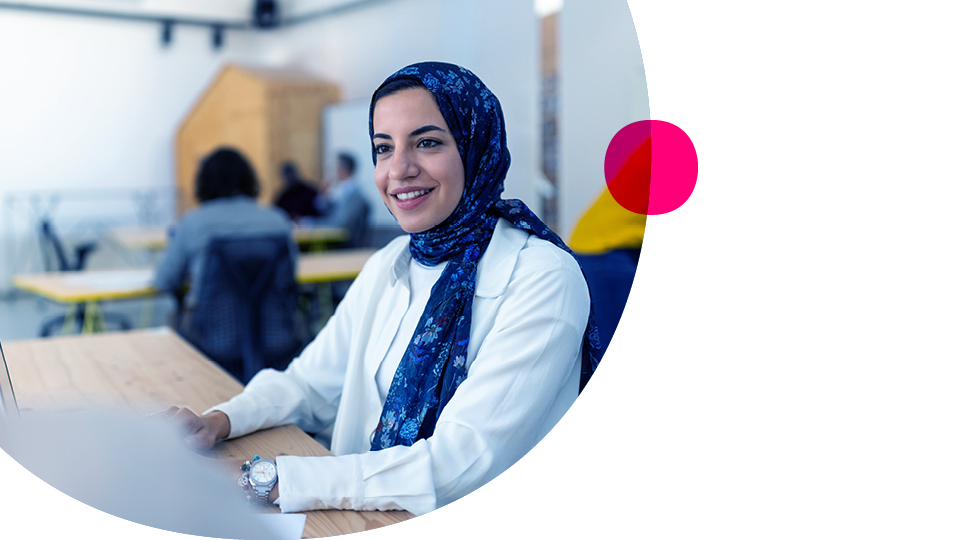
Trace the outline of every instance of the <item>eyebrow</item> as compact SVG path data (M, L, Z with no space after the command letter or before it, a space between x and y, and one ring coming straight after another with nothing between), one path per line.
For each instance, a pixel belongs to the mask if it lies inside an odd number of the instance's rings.
M434 125L425 125L411 132L409 135L411 137L417 136L427 132L434 131L438 131L446 133L444 129ZM388 140L392 140L391 136L381 133L375 133L372 138L380 138Z
M435 125L426 125L417 129L410 133L410 136L416 136L427 132L434 131L440 131L445 133L447 131Z

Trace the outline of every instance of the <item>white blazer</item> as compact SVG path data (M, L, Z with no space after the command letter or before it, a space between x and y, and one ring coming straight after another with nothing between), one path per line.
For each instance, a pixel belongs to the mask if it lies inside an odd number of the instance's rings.
M231 438L278 425L293 423L311 433L331 433L331 457L278 457L279 504L283 513L320 509L386 510L404 509L420 515L459 498L499 475L536 445L570 407L578 394L582 340L589 312L589 294L577 262L563 250L500 219L479 266L467 360L468 375L440 415L433 435L409 447L399 446L371 453L370 445L383 405L374 379L411 300L407 278L410 258L408 236L400 237L372 256L325 327L284 372L266 369L255 376L240 395L211 409L224 411L231 420Z

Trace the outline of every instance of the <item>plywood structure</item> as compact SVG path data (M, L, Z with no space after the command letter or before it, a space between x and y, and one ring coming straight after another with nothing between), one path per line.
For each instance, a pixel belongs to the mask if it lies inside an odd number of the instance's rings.
M195 178L201 159L220 146L231 146L241 151L251 163L259 178L261 191L259 200L263 204L270 204L284 184L279 169L286 160L295 161L303 177L318 181L324 172L322 129L322 113L325 106L340 101L340 92L338 86L295 71L266 69L227 65L220 72L182 123L176 137L177 210L179 215L198 205L194 195Z

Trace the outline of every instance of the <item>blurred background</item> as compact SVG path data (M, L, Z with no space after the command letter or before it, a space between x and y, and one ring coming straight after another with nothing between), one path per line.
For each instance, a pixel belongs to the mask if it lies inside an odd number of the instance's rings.
M11 287L12 275L45 271L40 229L43 220L53 224L65 245L96 243L85 264L90 269L138 267L156 263L157 252L130 249L111 240L111 232L119 228L167 227L193 205L192 184L198 159L221 143L239 146L246 152L262 183L261 203L268 204L282 185L280 164L294 160L304 178L315 183L333 176L337 153L347 151L358 158L355 175L371 204L369 244L375 248L401 233L373 186L367 123L370 94L388 74L408 64L429 59L456 63L471 69L497 94L504 108L512 161L504 197L522 199L566 240L579 217L604 189L603 158L608 141L625 124L650 117L642 59L628 4L622 0L249 0L24 0L0 4L0 242L0 339L35 338L39 321L58 307ZM141 318L140 302L153 302L152 323L163 324L173 306L167 298L116 303L116 309Z

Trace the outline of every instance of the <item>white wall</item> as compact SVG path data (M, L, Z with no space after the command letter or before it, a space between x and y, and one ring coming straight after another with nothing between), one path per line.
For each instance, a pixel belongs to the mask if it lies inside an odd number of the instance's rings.
M567 239L576 221L604 188L603 163L607 145L615 133L625 125L638 120L651 119L639 42L627 3L619 0L565 0L559 15L558 41L559 57L559 127L560 147L559 170L559 233Z
M128 22L0 9L0 112L0 200L4 201L0 278L16 271L38 270L39 254L33 234L35 214L48 204L45 196L29 204L21 196L15 206L6 205L8 195L31 189L65 193L56 211L57 225L65 236L76 230L90 231L90 220L106 223L136 220L136 203L127 199L126 190L153 189L168 195L160 200L159 221L170 221L173 216L173 139L178 124L224 62L270 63L270 51L257 46L262 36L253 31L227 31L225 47L219 51L212 50L210 30L197 27L175 26L171 46L162 47L159 23ZM107 252L99 249L90 260L92 265Z
M521 198L537 210L533 178L539 174L538 94L539 90L539 27L532 0L396 0L391 2L376 3L319 20L310 24L281 30L273 44L288 63L340 84L344 101L342 113L362 122L362 133L367 134L365 110L373 92L386 77L398 69L414 62L432 60L451 62L465 66L479 76L500 99L504 111L512 163L506 182L505 197ZM334 130L326 132L331 150L347 149L354 152L372 184L372 169L368 137L360 139L352 129L339 134ZM376 220L393 219L380 211L379 197L375 198Z
M176 127L202 91L224 62L269 62L269 53L258 46L261 36L252 31L228 31L223 51L212 50L210 30L194 27L176 26L172 45L161 48L159 24L108 21L100 19L0 10L0 61L0 117L3 121L0 130L0 189L102 187L172 185L172 142Z
M9 193L26 189L73 190L155 188L173 193L174 179L173 144L176 128L223 63L302 68L342 85L344 99L365 101L385 77L405 64L428 59L456 62L469 67L493 89L504 105L513 161L505 195L535 203L532 179L537 173L537 73L538 27L532 1L500 0L397 0L373 3L290 28L271 31L226 31L224 48L214 51L209 29L176 25L171 46L160 47L160 24L127 22L0 9L0 112L0 201ZM14 263L23 267L20 254L3 248L0 252L0 274ZM118 207L113 200L98 209L107 222ZM14 220L19 235L26 223L19 214ZM358 159L366 160L367 150L357 149ZM4 245L11 233L5 224ZM224 9L225 18L237 15ZM179 0L168 5L181 9ZM172 205L165 216L172 220Z

